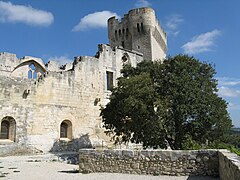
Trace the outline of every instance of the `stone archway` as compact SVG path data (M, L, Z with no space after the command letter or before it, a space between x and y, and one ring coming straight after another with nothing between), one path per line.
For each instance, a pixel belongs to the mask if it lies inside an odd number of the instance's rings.
M1 121L0 135L0 139L3 139L8 140L6 139L13 141L15 141L16 131L16 122L14 118L9 116L4 117Z

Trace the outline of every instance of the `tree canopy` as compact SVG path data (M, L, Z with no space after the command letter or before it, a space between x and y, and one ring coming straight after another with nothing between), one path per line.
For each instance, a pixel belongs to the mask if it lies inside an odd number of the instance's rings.
M184 149L193 148L193 146L203 144L207 141L210 143L220 138L227 131L232 127L231 120L227 111L227 103L217 95L217 80L214 78L215 70L211 64L201 62L195 58L184 55L179 55L174 57L169 57L161 63L160 62L144 61L138 64L136 68L129 65L124 66L122 73L122 77L118 78L118 82L117 87L113 88L109 103L102 109L101 114L106 132L114 138L115 142L125 142L142 143L144 147L165 148L169 145L173 149Z

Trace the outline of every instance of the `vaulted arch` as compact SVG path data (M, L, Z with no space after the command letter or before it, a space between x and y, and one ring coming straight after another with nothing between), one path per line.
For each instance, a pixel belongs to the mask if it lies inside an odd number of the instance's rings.
M72 125L71 121L67 120L65 120L61 122L60 127L60 138L65 138L72 139Z
M15 141L16 131L16 122L14 118L9 116L7 116L5 117L1 120L0 137L0 139L5 139L5 140L7 139L13 141Z

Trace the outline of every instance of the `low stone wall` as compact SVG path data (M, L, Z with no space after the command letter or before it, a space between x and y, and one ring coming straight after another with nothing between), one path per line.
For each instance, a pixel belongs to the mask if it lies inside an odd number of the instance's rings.
M125 150L101 150L103 151L95 150L85 149L79 151L79 171L83 173L98 172L121 173L162 175L182 176L187 175L199 175L214 176L218 176L219 172L218 171L219 167L218 162L218 152L215 150L196 150L189 151L179 150L175 151L159 150L143 150L139 151Z
M240 180L240 157L233 153L228 152L230 151L224 150L220 150L219 153L219 171L220 179L223 180Z

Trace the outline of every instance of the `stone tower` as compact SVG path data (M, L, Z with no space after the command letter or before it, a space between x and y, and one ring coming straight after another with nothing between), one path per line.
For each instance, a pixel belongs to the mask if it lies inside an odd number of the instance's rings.
M134 9L129 11L128 14L124 15L120 22L115 17L111 17L108 21L108 36L111 47L121 46L126 49L136 51L142 53L145 60L162 60L166 57L167 45L167 39L166 34L161 27L159 22L156 17L155 12L152 8L140 8Z

